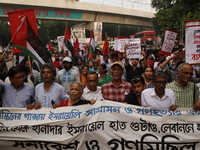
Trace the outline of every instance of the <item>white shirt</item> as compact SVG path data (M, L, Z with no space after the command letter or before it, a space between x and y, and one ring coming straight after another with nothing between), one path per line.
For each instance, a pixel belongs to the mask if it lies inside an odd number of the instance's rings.
M163 97L161 98L157 96L155 92L155 88L151 88L144 90L141 95L141 105L145 107L148 107L154 109L160 109L169 110L169 108L171 105L175 105L175 95L173 91L169 89L165 89L165 92Z
M94 99L95 100L99 100L103 99L104 101L104 99L101 92L101 87L97 86L97 90L95 92L91 91L86 87L84 89L82 97L83 99L88 100Z

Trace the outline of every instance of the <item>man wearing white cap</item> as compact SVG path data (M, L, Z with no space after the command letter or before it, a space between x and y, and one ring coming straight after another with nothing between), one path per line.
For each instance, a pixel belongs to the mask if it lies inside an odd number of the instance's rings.
M69 88L71 83L74 82L80 82L79 77L79 73L74 69L72 69L73 65L71 57L68 57L68 56L64 58L62 64L63 62L64 69L60 70L57 74L58 83L60 83L65 89L67 93L69 92Z
M111 64L110 68L110 72L112 77L112 81L107 83L106 84L102 86L101 91L102 89L102 94L105 100L110 100L118 102L122 102L123 103L126 97L131 91L132 88L131 83L127 82L123 80L122 81L122 76L124 72L124 67L121 62L115 62Z

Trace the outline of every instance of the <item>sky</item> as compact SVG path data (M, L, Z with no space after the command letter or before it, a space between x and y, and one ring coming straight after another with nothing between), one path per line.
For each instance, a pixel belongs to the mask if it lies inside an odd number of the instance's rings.
M127 8L132 9L141 10L151 12L155 12L155 11L151 6L151 0L78 0L81 2L86 2L100 4L109 5L114 6Z

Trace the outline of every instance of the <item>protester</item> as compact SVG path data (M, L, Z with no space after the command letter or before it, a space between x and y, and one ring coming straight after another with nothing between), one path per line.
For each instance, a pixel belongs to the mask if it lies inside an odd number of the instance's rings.
M89 70L89 67L87 65L83 65L81 71L80 76L79 74L80 81L84 87L85 87L87 83L86 80L86 76Z
M74 82L80 82L79 77L79 73L74 69L72 69L73 65L72 60L70 57L66 56L63 60L63 63L64 69L60 70L57 74L58 83L60 83L65 89L67 93L69 92L69 88L71 83Z
M109 100L119 102L124 102L124 101L126 97L131 91L132 86L131 85L130 83L123 80L122 81L122 76L124 72L124 66L119 62L115 62L111 64L110 69L111 74L112 78L112 81L107 83L102 86L101 91L102 89L102 94L105 100Z
M108 72L107 74L107 69L106 64L100 64L99 69L98 85L98 86L102 86L107 83L113 80L112 79L112 78L110 74Z
M58 107L71 106L75 106L85 104L94 104L96 101L92 99L90 100L85 100L81 99L83 92L83 88L84 88L82 84L78 82L73 82L72 84L71 82L69 94L70 95L70 99L63 100L58 106L58 104L54 104L53 107L54 108Z
M141 97L141 102L142 106L147 107L154 109L175 110L178 106L175 105L175 95L173 91L165 88L167 83L168 77L166 73L162 71L159 71L155 72L152 79L152 83L153 83L155 87L154 88L150 88L143 91Z
M97 74L99 72L98 65L99 67L98 62L94 61L93 63L94 67L94 70Z
M24 64L28 69L27 78L29 79L34 83L35 78L37 78L37 77L39 74L40 73L36 70L32 68L32 61L30 58L29 60L27 59L24 63Z
M143 76L145 81L146 86L146 90L148 88L154 88L154 86L152 82L152 78L154 71L152 67L148 66L146 66L144 70Z
M58 69L56 70L61 70L62 68L61 64L62 65L60 58L60 54L59 53L55 53L54 56L55 60L53 61L53 65Z
M54 78L56 77L56 69L54 65L46 63L48 64L44 64L41 70L41 76L43 80L43 83L38 84L35 88L35 99L36 103L34 104L34 108L39 109L37 108L43 107L47 107L51 108L53 103L58 104L60 104L62 100L68 99L69 97L69 96L65 91L65 90L62 86L57 83L54 82Z
M8 74L10 82L0 82L0 92L2 99L2 106L5 107L11 107L24 108L28 108L28 109L32 108L32 104L34 101L34 88L33 86L23 81L27 78L26 73L26 72L23 67L19 66L14 66L10 68Z
M81 73L83 65L83 62L81 58L78 58L76 63L77 63L76 67L79 69L79 73Z
M135 76L135 78L134 76L132 80L131 78L131 82L132 88L133 93L130 93L125 99L125 103L135 105L141 106L141 95L142 91L146 88L146 85L143 77L141 76Z
M89 71L94 71L94 66L93 61L90 60L88 63L89 69Z
M25 65L24 65L21 64L17 66L21 66L19 67L23 68L23 70L24 70L26 74L26 78L24 79L24 83L25 82L33 86L34 86L34 83L31 81L32 80L28 78L28 69ZM5 82L11 82L9 77L6 77Z
M107 71L109 71L109 66L111 63L108 55L104 55L103 58L102 64L105 64L107 67Z
M197 85L193 82L191 82L192 77L193 73L193 68L190 64L186 63L182 63L178 68L178 80L171 83L167 84L166 88L170 89L175 93L176 99L176 106L177 104L179 108L187 108L194 107L194 109L198 109L198 106L200 109L200 103L199 105L200 100L198 100L199 95L199 91Z
M95 72L88 72L87 76L86 74L87 80L86 78L87 85L84 89L83 96L82 94L83 99L89 100L91 99L98 100L102 100L104 99L102 95L101 87L97 86L98 82L98 74Z
M126 76L126 81L130 82L131 79L135 76L141 75L143 73L143 69L145 69L140 66L138 67L139 58L132 58L131 61L131 65L129 64L129 60L128 60L126 52L127 47L126 45L124 49L125 51L125 60ZM141 51L141 53L144 57L144 61L145 65L144 68L146 65L146 60L144 55L145 55L144 51Z
M90 71L89 73L88 71L86 82L87 82L87 86L84 88L82 98L85 99L89 100L91 99L98 100L102 100L104 99L101 92L101 87L97 86L98 82L98 74L96 72L92 71Z

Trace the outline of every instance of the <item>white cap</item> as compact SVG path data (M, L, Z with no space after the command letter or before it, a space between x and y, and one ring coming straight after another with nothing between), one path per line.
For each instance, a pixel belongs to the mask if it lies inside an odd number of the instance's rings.
M72 62L72 59L71 58L67 56L67 58L66 56L63 60L63 62L67 61L68 62Z

